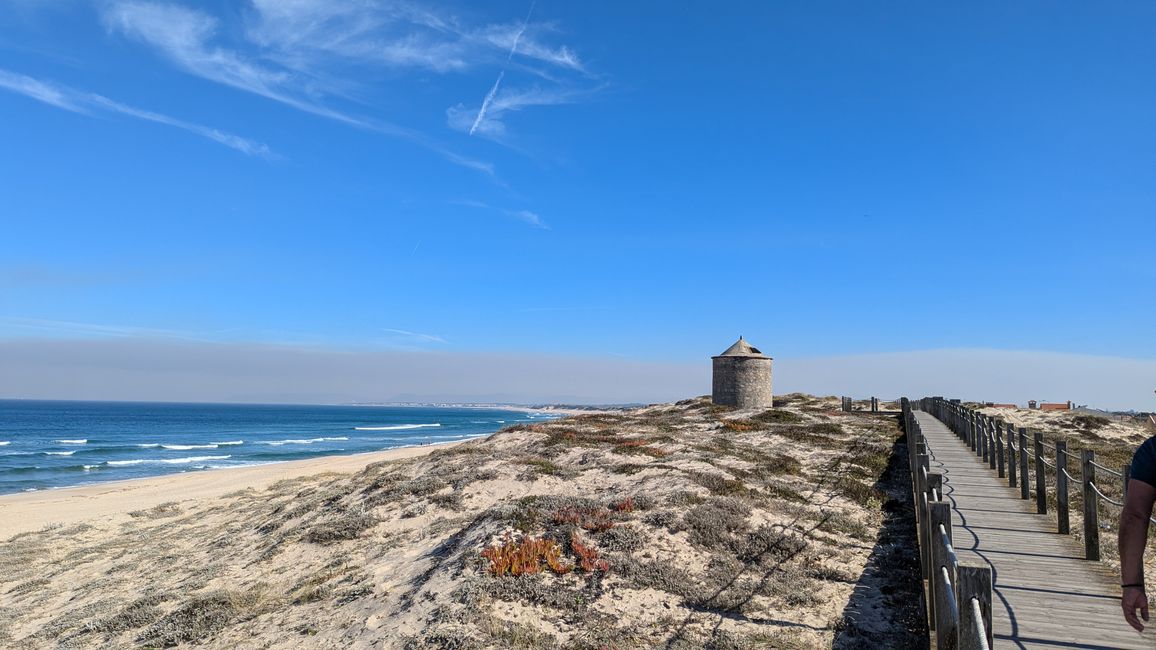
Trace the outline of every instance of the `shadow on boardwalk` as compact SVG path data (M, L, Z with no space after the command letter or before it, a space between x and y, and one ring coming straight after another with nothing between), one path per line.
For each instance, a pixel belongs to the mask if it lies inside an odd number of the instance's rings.
M922 600L922 585L917 552L913 502L907 459L906 435L896 440L892 448L889 464L874 486L887 497L883 506L884 522L866 566L843 613L842 624L833 644L833 648L927 648L928 632Z

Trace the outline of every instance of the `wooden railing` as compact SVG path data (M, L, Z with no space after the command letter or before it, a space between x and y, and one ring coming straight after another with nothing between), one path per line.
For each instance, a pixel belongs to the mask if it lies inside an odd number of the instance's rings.
M1095 451L1086 449L1075 453L1068 450L1066 441L1060 440L1048 443L1040 431L1032 432L1029 446L1029 430L987 415L963 405L960 401L933 397L920 400L920 408L943 422L963 440L1013 487L1019 486L1021 499L1032 500L1032 482L1037 513L1047 514L1049 499L1047 476L1049 468L1055 476L1055 487L1052 495L1056 509L1058 533L1070 534L1070 493L1072 484L1078 484L1082 495L1083 535L1086 560L1100 560L1100 535L1099 512L1102 502L1122 509L1130 473L1130 465L1117 470L1097 464ZM1123 498L1117 501L1107 496L1097 483L1097 470L1121 480ZM1073 477L1069 470L1069 460L1079 463L1080 478Z
M854 411L854 398L846 396L842 396L841 411L850 413ZM873 396L869 398L869 411L872 413L880 413L880 400L876 397Z
M909 400L905 397L901 401L902 420L906 434L916 515L918 542L929 628L934 632L937 648L979 649L988 650L992 644L992 568L985 564L959 562L952 541L951 503L943 499L943 475L929 468L934 455L913 414Z

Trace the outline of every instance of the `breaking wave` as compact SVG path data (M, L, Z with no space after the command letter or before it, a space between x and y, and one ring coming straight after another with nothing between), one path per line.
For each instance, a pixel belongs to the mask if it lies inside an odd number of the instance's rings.
M408 424L373 427L354 427L355 430L368 431L379 431L402 430L436 427L440 427L441 423L430 423L428 424Z

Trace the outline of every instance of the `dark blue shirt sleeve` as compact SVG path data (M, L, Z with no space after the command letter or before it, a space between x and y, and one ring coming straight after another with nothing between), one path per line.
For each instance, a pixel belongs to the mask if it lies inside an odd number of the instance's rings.
M1131 478L1135 479L1156 487L1156 436L1150 438L1141 445L1134 454L1131 465Z

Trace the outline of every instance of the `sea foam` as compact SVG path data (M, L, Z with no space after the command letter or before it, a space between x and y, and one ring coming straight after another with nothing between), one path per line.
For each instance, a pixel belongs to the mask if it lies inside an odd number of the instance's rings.
M430 423L428 424L409 424L374 427L354 427L355 430L370 431L406 430L413 429L436 427L440 427L441 423Z
M143 464L183 464L195 462L202 462L212 460L222 460L229 459L231 455L221 455L219 456L198 456L170 459L140 459L122 460L106 461L105 465L112 466L125 466Z
M5 446L10 444L10 441L0 441L0 446Z
M347 437L321 437L323 438L303 439L292 439L276 441L266 441L262 443L273 446L279 446L289 444L312 444L316 442L337 441L345 441L350 439Z
M211 444L197 445L164 444L159 445L161 448L169 450L181 450L181 451L197 449L215 449L219 446L215 443Z
M87 444L88 440L86 439L63 439L61 440L55 440L56 443L61 444L75 444L80 445Z
M76 451L67 451L59 452L49 451L47 452L43 452L47 455L54 456L69 456L73 455Z
M233 446L240 445L244 444L244 440L235 440L237 441L215 442L211 443L212 445L221 446Z

